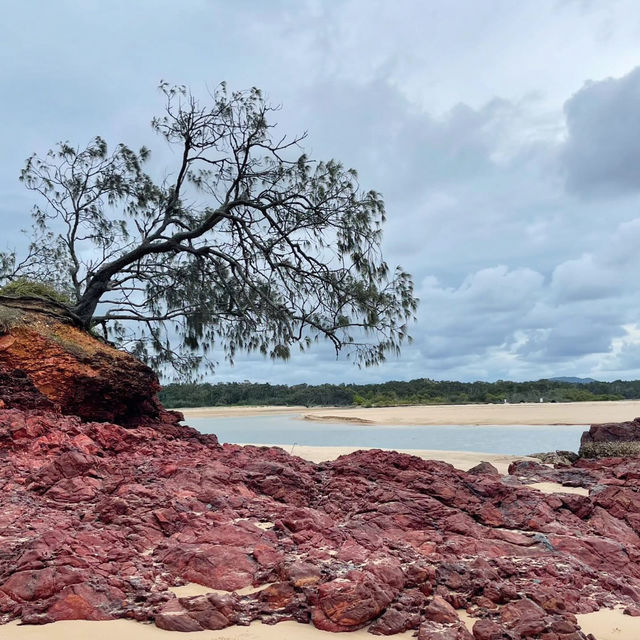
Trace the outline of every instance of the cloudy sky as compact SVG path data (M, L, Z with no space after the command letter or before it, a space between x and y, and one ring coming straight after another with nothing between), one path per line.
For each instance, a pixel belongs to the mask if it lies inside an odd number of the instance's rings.
M189 84L197 94L225 79L234 90L256 85L283 108L278 117L283 132L309 131L307 148L315 158L336 158L359 170L362 185L384 193L388 214L384 251L390 265L400 264L413 274L420 303L413 345L379 368L360 371L322 347L278 365L254 356L240 358L233 369L221 364L215 379L283 382L374 381L420 377L467 380L528 379L559 375L591 376L599 379L640 378L640 4L635 0L258 0L98 0L33 0L4 4L0 56L2 145L0 149L0 249L23 244L19 229L28 227L33 197L16 179L26 157L64 139L80 145L99 133L109 141L163 147L150 131L149 119L162 108L158 80Z

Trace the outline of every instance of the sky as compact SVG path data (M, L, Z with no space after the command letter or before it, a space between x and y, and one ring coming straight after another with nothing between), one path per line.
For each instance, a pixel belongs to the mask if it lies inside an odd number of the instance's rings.
M361 184L384 194L388 216L384 240L385 259L412 272L420 303L411 346L379 367L360 370L322 345L280 364L255 355L239 356L234 367L221 362L211 380L252 380L276 383L367 382L424 377L451 380L528 380L569 374L606 380L640 378L640 4L635 0L260 0L135 0L31 0L4 4L0 60L2 144L0 148L0 249L23 246L34 198L17 180L26 158L34 152L43 153L61 139L82 146L96 135L135 147L145 144L170 164L173 160L148 124L164 105L157 88L160 79L189 85L197 95L225 80L232 90L260 86L271 102L282 105L277 124L284 134L307 132L306 149L316 159L335 158L358 170Z

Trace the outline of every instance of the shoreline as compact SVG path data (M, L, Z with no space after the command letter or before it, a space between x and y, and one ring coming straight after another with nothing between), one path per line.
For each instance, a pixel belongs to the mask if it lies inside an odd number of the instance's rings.
M62 621L44 625L20 625L16 622L1 626L2 638L8 640L111 640L116 637L122 640L168 640L172 638L200 640L284 640L329 640L333 638L372 639L371 635L364 629L352 632L333 633L319 630L311 625L285 621L272 626L255 622L248 626L233 626L217 631L181 632L164 631L152 624L120 619L109 621L86 621L82 620ZM601 609L595 612L576 616L584 634L592 633L599 640L636 640L640 635L640 619L624 615L620 609ZM476 620L459 611L461 619L470 630ZM411 631L386 637L402 639L415 637Z
M296 414L305 420L315 422L338 423L367 426L414 426L459 425L497 426L510 425L588 425L596 423L628 421L640 415L640 400L560 403L480 404L450 405L409 405L373 408L349 407L320 407L316 408L277 406L250 406L206 407L177 409L184 414L186 422L190 418L213 418Z

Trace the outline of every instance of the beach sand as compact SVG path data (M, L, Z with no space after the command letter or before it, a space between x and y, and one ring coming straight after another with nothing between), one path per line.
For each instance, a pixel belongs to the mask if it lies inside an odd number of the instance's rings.
M390 425L442 425L451 424L496 425L515 424L532 425L569 424L589 424L603 422L616 422L630 420L640 415L640 401L617 401L613 402L551 403L493 404L458 405L437 405L398 407L340 409L305 411L305 418L313 420L324 420L358 422L365 424Z
M371 640L376 637L363 630L343 633L330 633L318 630L311 626L292 622L283 622L276 625L267 625L255 622L245 627L237 626L218 631L182 632L172 632L159 629L155 626L126 620L93 622L87 621L65 621L39 626L28 625L22 626L12 623L0 627L0 637L4 640L115 640L219 640L328 640L335 639ZM401 639L413 637L412 631L392 636Z
M525 425L572 424L586 424L631 420L640 414L640 401L626 401L559 403L482 404L462 405L430 405L372 408L330 408L326 407L310 409L303 407L207 407L192 409L183 409L186 421L190 417L236 417L258 415L300 414L307 419L328 422L405 426L412 425L445 425L449 424L490 425L520 424Z
M363 630L346 633L330 633L317 630L310 625L305 625L292 622L284 622L271 626L253 622L249 627L232 627L219 631L208 631L181 633L163 631L154 626L126 620L99 622L77 621L65 621L39 626L28 625L20 626L16 622L0 627L1 637L5 640L114 640L169 640L170 638L190 640L330 640L334 638L350 638L354 640L370 640L375 637ZM585 633L591 633L599 640L638 640L640 636L640 618L622 615L622 611L605 609L597 612L577 616L580 625ZM460 615L464 622L470 628L476 620L466 615ZM409 631L392 637L397 639L412 638L414 633Z
M219 417L236 417L266 415L297 414L304 414L310 411L308 407L302 406L226 406L187 408L181 408L175 409L185 414L185 421L190 417L198 418Z

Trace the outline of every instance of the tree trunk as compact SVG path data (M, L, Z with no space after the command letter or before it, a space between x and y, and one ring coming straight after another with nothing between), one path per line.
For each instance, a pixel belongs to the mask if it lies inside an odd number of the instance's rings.
M107 290L109 279L108 277L96 277L91 280L89 285L80 299L72 309L72 311L85 328L89 328L99 302L101 298Z

